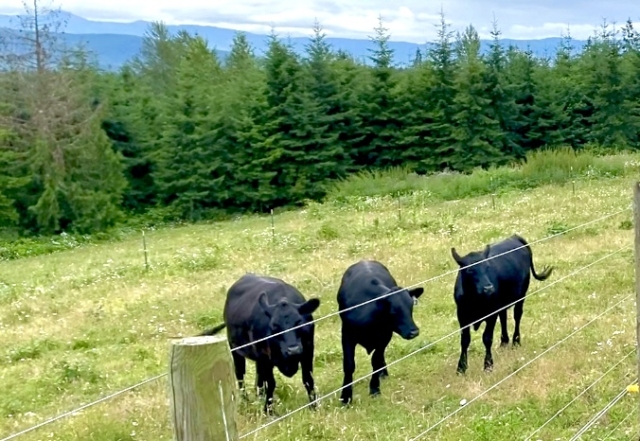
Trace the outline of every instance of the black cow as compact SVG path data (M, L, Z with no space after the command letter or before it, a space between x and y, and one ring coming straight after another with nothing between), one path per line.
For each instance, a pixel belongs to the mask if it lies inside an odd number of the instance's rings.
M461 333L461 352L457 369L457 373L464 373L467 368L467 352L471 339L469 325L495 311L521 299L514 307L515 328L513 335L513 345L520 345L520 323L523 313L523 305L530 281L530 271L537 280L546 280L552 273L554 267L545 267L541 274L537 274L534 267L531 249L525 239L516 234L502 241L488 246L481 252L471 252L462 258L453 247L450 252L460 268L455 283L454 296ZM484 365L485 371L492 371L493 361L491 349L496 321L499 315L501 327L501 346L505 346L510 342L507 330L507 307L483 320L486 324L482 339L486 350ZM478 330L483 321L473 324L474 330ZM488 258L509 251L509 253L484 261ZM464 267L480 262L468 268Z
M263 411L268 413L272 412L273 395L276 384L272 370L276 366L281 373L290 378L296 374L300 364L302 372L302 379L310 401L314 402L316 398L312 373L314 354L314 327L312 314L320 304L320 300L316 298L308 300L294 287L280 279L248 273L244 275L229 288L224 308L224 323L204 332L200 335L213 335L226 326L228 339L231 349L239 388L244 391L244 377L246 370L246 358L255 361L257 374L256 385L260 392L266 382L266 399ZM233 349L305 323L309 324L237 350Z
M394 331L403 338L409 340L419 335L419 329L413 321L412 313L414 304L424 291L421 287L408 290L399 287L387 268L379 262L363 260L351 265L343 275L337 298L340 311L394 291L400 291L386 297L341 313L342 331L343 367L344 375L341 399L344 405L352 400L352 388L350 384L353 380L353 374L355 370L355 349L358 344L364 347L369 355L373 352L371 359L372 370L376 371L386 366L384 352L391 339ZM380 378L388 376L388 372L386 368L372 375L369 386L371 395L375 396L380 394Z

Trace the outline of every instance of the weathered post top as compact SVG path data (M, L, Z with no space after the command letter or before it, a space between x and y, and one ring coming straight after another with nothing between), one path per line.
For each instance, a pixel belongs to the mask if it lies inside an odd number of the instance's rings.
M174 440L179 441L238 441L238 436L235 419L237 403L232 359L226 336L221 335L182 338L171 342L170 361L170 384L171 414L174 430Z

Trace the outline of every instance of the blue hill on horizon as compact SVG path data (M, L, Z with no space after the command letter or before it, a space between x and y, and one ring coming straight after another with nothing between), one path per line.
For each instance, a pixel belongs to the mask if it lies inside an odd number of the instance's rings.
M100 66L105 69L118 69L140 51L143 41L143 37L148 30L151 22L142 20L126 23L119 23L91 20L63 11L60 16L67 21L63 37L66 43L75 45L83 42L87 49L94 53ZM210 46L224 58L231 46L236 30L212 26L194 25L167 25L168 30L173 33L183 30L193 35L200 35L208 41ZM501 44L505 47L512 45L524 50L529 49L536 57L552 56L561 42L561 37L551 38L526 40L500 39ZM340 49L364 61L369 54L368 49L373 49L373 43L366 39L338 38L333 37L325 39L336 50ZM428 44L418 44L410 42L390 40L388 44L395 53L395 61L400 64L408 63L415 55L418 48L424 50ZM268 35L246 32L247 39L259 56L266 50ZM298 53L303 53L309 41L308 37L288 37L282 34L281 37L286 39ZM0 15L0 28L17 29L16 16ZM572 40L575 50L580 50L587 42L582 40ZM481 39L481 52L487 51L491 41Z

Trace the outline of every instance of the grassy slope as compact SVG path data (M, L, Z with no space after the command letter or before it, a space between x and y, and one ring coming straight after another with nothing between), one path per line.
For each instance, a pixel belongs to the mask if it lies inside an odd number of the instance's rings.
M344 268L360 258L376 258L386 263L401 284L412 284L455 268L448 249L452 246L465 253L516 232L532 241L629 206L633 176L578 181L574 196L570 186L548 186L526 191L511 191L498 196L494 210L490 196L438 203L421 192L403 198L401 204L389 198L364 198L354 202L313 205L302 211L277 215L273 240L268 218L244 218L234 222L155 231L147 236L152 270L145 275L139 238L6 262L0 265L0 381L0 437L166 370L169 336L188 335L220 320L226 287L247 270L279 276L298 286L305 295L323 299L316 318L336 310L335 294ZM381 398L369 399L367 380L355 385L353 408L341 409L335 395L324 401L318 413L303 411L247 439L292 440L408 440L491 385L634 290L633 254L631 248L526 300L520 349L498 349L499 331L494 335L494 373L483 373L481 331L473 332L468 374L463 378L455 375L459 346L458 334L388 369L391 377L383 381ZM631 299L439 426L422 439L457 440L521 440L634 347L634 303ZM170 440L166 378L21 437L25 440ZM557 268L549 282L532 281L531 292L633 241L631 211L533 246L536 267L551 263ZM453 273L428 284L414 315L422 335L409 343L395 335L386 355L388 363L458 328L452 296ZM635 356L631 356L539 433L534 439L568 439L635 376ZM320 396L342 385L339 319L334 316L317 324L315 374ZM290 381L277 373L276 408L280 415L307 402L299 374ZM252 402L243 404L237 421L242 434L269 420L261 415L261 403L252 392ZM589 438L604 435L633 408L632 397L627 397L610 411ZM357 352L356 378L370 372L370 362L361 348ZM634 428L632 417L610 439L621 439ZM248 382L254 382L254 366L248 365ZM509 333L513 332L512 312L509 313Z

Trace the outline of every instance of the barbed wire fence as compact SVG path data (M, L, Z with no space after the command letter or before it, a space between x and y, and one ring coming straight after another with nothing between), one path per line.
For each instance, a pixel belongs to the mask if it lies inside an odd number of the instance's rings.
M472 403L493 390L531 364L560 345L591 324L626 301L634 296L629 294L619 301L529 361L466 403L464 407L458 408L416 436L411 441L419 439L459 412L465 409ZM296 413L337 393L346 387L357 383L370 377L375 373L409 358L459 333L463 328L459 328L400 358L388 363L385 367L369 373L357 379L350 383L319 397L315 401L308 403L250 431L239 436L242 439L259 432L291 416ZM557 233L547 236L511 250L482 260L467 266L447 271L437 276L409 285L405 289L421 286L452 274L456 274L459 270L464 269L529 246L544 242L598 222L603 221L630 210L633 207L627 207ZM47 425L78 413L83 410L107 401L120 395L167 376L169 373L162 373L81 406L76 409L66 412L4 438L0 441L9 441ZM327 314L312 321L230 349L231 352L256 344L295 329L315 323L402 291L396 290L374 299ZM626 245L581 267L561 277L526 295L527 299L557 284L625 250L629 249L632 245ZM527 440L540 431L571 404L602 379L616 367L631 356L634 350L626 355L588 387L529 436ZM595 415L593 423L585 425L576 436L580 436L594 424L607 411L622 398L619 398L599 413ZM501 311L516 304L519 300L509 304L466 326L470 327ZM630 413L624 420L628 418L634 413Z

